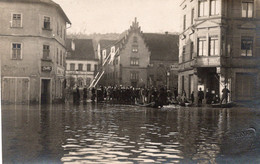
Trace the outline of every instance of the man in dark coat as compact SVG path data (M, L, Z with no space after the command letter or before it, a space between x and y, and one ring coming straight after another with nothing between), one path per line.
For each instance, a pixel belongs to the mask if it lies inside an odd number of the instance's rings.
M87 88L85 84L83 91L83 101L84 103L87 99Z
M96 89L93 87L91 91L92 95L91 99L93 103L94 101L95 103L96 95Z
M199 88L198 97L198 105L201 106L202 105L202 101L204 98L204 92L200 89L202 88Z
M221 105L224 99L227 105L228 98L228 95L230 92L227 88L226 84L224 88L222 91L222 97L220 103Z
M77 93L77 101L79 104L80 100L80 94L79 87L78 85L76 89Z

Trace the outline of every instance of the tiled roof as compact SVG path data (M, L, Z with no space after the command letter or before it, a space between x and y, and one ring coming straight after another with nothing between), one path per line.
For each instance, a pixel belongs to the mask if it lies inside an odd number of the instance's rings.
M148 33L144 33L144 36L143 34L146 43L151 53L151 57L150 60L164 60L171 61L178 60L179 51L178 44L179 40L179 36L178 35L164 34Z
M117 41L115 40L101 40L99 41L100 45L100 48L101 50L107 48L107 47L112 45Z
M56 3L51 0L0 0L0 1L13 2L29 3L41 3L53 6L57 8L60 13L61 11L61 13L64 17L66 21L70 24L71 24L70 20L69 19L63 10L60 6L60 5Z
M93 44L92 39L71 39L67 39L66 42L66 46L68 53L67 59L78 60L97 60L95 56ZM72 40L74 40L73 41L75 45L75 50L72 50Z

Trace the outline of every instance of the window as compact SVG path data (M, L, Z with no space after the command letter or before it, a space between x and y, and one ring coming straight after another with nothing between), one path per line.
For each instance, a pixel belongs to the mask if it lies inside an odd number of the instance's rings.
M253 54L253 37L242 37L241 42L241 56L252 56Z
M132 52L137 53L138 51L138 45L133 45L132 48Z
M49 52L50 54L50 49L49 45L43 45L43 59L48 59L50 57Z
M139 73L137 72L131 72L130 75L130 79L133 80L138 80L139 78Z
M253 16L253 10L254 6L253 2L242 2L242 17L245 18L252 18Z
M63 30L61 25L60 27L60 36L62 39L63 35Z
M22 27L22 18L21 14L13 14L12 17L12 27Z
M218 15L219 13L218 14L217 4L217 0L210 0L210 15Z
M134 36L133 41L134 43L138 43L136 42L138 41L136 36Z
M57 21L57 36L59 36L59 23Z
M219 47L218 38L216 37L210 37L210 56L215 56L219 55Z
M106 57L106 50L104 50L102 51L103 59L107 58Z
M206 38L199 38L198 41L198 56L207 56L207 51L206 42Z
M46 29L50 29L50 17L44 16L44 21L43 28Z
M111 53L115 53L115 47L113 47L115 46L111 47Z
M205 16L205 1L199 1L199 17Z
M12 59L17 59L15 60L22 59L21 54L21 44L19 43L13 43L12 46Z
M183 30L187 29L186 28L186 15L184 15L183 20Z
M133 66L139 66L139 59L137 58L130 58L130 65Z
M91 64L87 64L87 71L91 71Z
M62 67L62 50L60 50L60 63L59 63Z
M185 53L186 49L186 46L184 44L182 52L182 62L186 61L185 60L185 55L186 51Z
M64 29L64 33L62 34L64 34L64 38L62 39L66 40L66 29Z
M94 71L97 71L97 67L98 68L96 63L94 66Z
M59 51L57 47L56 61L57 64L59 64Z
M190 61L193 57L194 47L194 43L192 41L190 44Z
M182 87L181 88L183 92L184 90L184 83L185 85L184 80L185 80L183 75L182 77L181 75L181 79Z
M191 25L195 24L194 23L194 8L192 8L191 13Z
M70 69L71 71L75 71L75 64L71 63L70 65Z
M66 57L66 53L64 51L63 56L63 58L62 63L63 61L63 66L66 66L66 60L65 62Z
M83 64L78 64L78 71L83 71Z

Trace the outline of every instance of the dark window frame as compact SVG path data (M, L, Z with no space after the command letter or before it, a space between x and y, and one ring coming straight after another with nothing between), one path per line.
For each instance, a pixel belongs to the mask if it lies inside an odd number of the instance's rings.
M18 13L13 13L12 16L12 27L17 28L22 27L22 14Z
M43 29L50 30L51 29L51 25L50 27L51 23L50 17L46 16L44 16L43 27Z
M48 45L43 45L43 59L49 59L50 57L50 46Z
M242 14L241 12L242 18L253 18L254 16L254 2L252 1L242 1L241 6L241 10ZM250 17L249 17L249 4L252 4L252 14L251 12L252 16ZM245 12L246 10L246 15L243 15L243 4L246 4L246 9Z
M241 40L241 56L251 57L253 56L254 44L254 37L242 37ZM244 51L245 53L242 52Z
M12 59L15 60L21 60L22 58L22 44L20 43L12 43Z

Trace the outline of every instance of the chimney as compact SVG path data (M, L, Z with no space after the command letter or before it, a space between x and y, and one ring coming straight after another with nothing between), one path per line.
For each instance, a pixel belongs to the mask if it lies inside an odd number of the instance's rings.
M72 51L75 51L75 44L73 39L71 42L71 47Z

